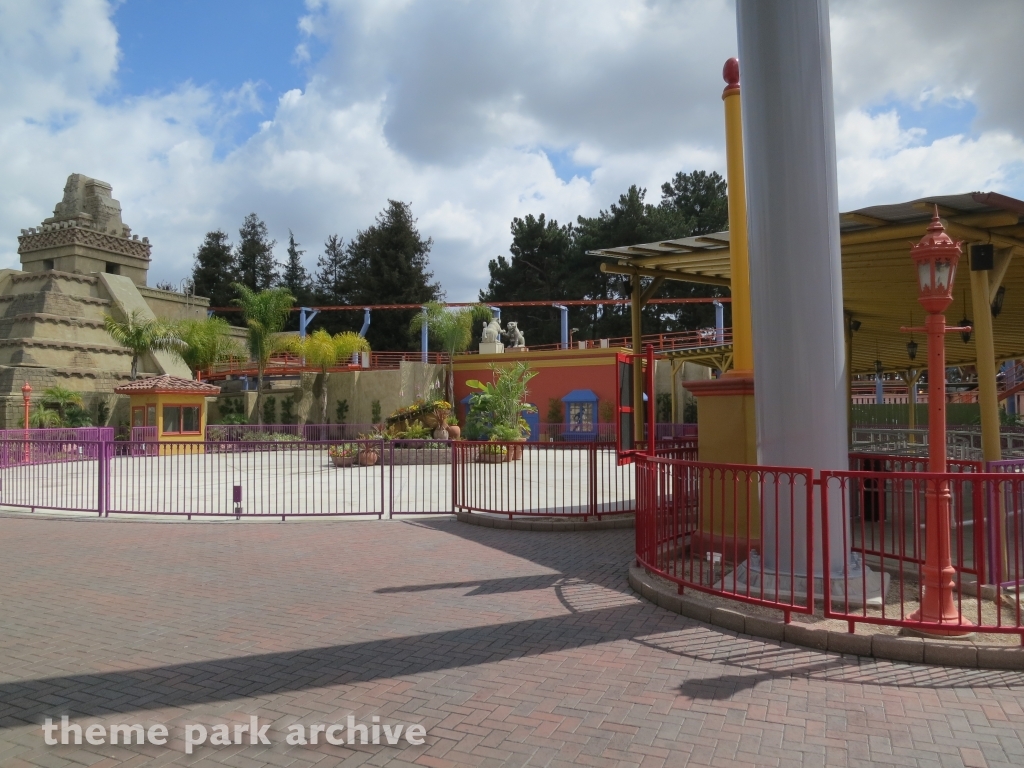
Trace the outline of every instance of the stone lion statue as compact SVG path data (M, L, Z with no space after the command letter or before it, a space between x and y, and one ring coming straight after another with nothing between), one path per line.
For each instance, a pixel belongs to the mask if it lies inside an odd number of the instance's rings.
M517 323L513 321L509 321L504 332L510 341L510 347L525 347L525 337L522 331L518 329Z
M497 319L492 318L491 320L483 322L483 328L481 338L482 343L498 343L501 335L503 332L500 324Z

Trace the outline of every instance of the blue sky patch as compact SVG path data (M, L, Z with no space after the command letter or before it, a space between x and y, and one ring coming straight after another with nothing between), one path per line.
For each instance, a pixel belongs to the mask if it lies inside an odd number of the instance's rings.
M321 51L316 41L307 39L298 29L298 19L307 12L302 0L276 0L270 3L256 3L239 0L127 0L115 10L113 20L119 34L119 45L122 55L117 76L118 87L108 98L168 92L188 81L197 86L207 86L217 95L237 90L247 82L254 82L263 113L250 109L240 110L229 126L223 126L218 141L228 149L258 131L260 123L272 116L279 97L288 90L305 87L309 63L296 60L295 49L301 42L309 46L313 60Z
M926 133L923 143L930 144L937 139L954 135L974 136L972 125L977 113L977 108L972 102L947 100L939 103L925 103L919 109L904 102L892 101L871 109L870 114L874 116L895 110L899 116L901 130L917 128L924 129Z
M583 179L589 179L596 166L578 165L573 158L574 149L570 148L561 149L543 148L543 152L551 164L558 178L567 183L575 177L579 177Z

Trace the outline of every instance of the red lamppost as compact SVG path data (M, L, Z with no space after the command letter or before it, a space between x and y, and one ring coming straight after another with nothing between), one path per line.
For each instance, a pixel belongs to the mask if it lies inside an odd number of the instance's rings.
M32 388L27 381L22 388L24 407L24 422L25 442L24 451L26 464L29 460L29 438L30 416L30 408Z
M945 355L944 340L946 332L960 332L963 328L946 326L944 312L951 302L955 273L962 250L961 242L952 240L946 233L940 220L936 206L934 215L925 235L918 244L912 246L911 254L917 269L919 288L918 300L927 313L924 330L927 334L929 425L929 473L946 473ZM920 608L907 618L929 623L968 626L973 625L961 616L953 599L955 569L951 561L951 497L948 481L936 479L926 482L925 560L922 571ZM968 633L949 630L927 630L935 634L954 635Z

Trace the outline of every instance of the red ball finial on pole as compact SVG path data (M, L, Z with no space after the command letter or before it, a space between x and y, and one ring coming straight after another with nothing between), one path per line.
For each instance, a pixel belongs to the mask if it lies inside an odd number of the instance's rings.
M734 57L727 60L723 68L723 77L727 85L725 91L738 90L740 82L739 61Z

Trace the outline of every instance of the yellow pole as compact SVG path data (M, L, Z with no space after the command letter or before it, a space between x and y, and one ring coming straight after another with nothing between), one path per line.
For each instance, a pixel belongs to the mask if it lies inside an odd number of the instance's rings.
M750 375L753 370L752 331L748 258L747 218L746 209L739 76L739 64L737 58L727 60L723 73L727 85L722 95L725 111L729 227L730 235L731 299L732 313L733 375Z
M634 440L639 443L643 438L643 430L645 410L643 406L643 380L642 359L634 356L633 363L633 391L634 425ZM635 355L642 355L641 324L641 313L642 309L641 294L641 276L633 275L631 279L631 342L632 350Z
M852 318L848 315L844 315L845 325L845 336L846 388L847 414L848 420L848 444L852 446L853 430L852 385L853 340Z
M977 374L982 433L982 453L985 461L996 461L1001 459L999 406L996 384L996 370L992 318L990 307L989 284L989 271L977 271L970 269L970 275Z

